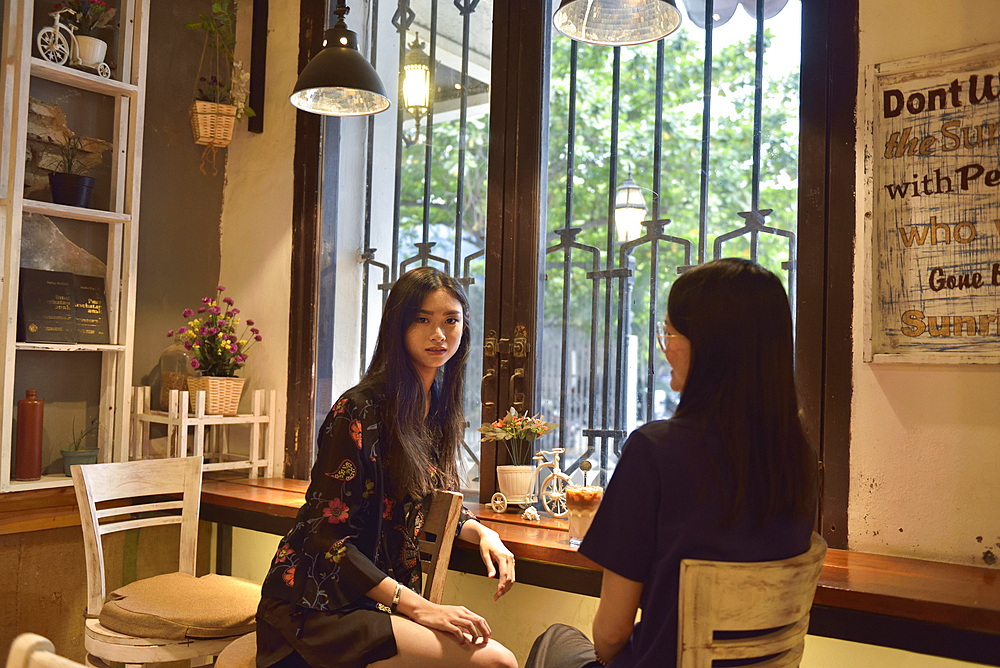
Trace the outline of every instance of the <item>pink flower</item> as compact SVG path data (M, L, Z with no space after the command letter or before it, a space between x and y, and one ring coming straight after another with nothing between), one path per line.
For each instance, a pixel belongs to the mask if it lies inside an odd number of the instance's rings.
M208 332L208 328L204 326L203 326L199 328L198 333L201 336L205 336Z
M187 333L188 329L186 326L182 326L178 328L177 332L178 334L182 334Z
M206 310L206 308L204 307L200 307L197 312L200 314L200 313L204 313Z
M262 341L262 336L258 334L254 336L254 340L260 342L258 341Z
M259 330L257 328L253 328L253 326L250 331L254 334L259 334Z
M238 347L239 346L233 345L229 347L229 352L230 352L234 354L238 353Z
M230 312L232 315L236 315L240 313L240 311L238 308L234 308L230 310Z
M191 360L190 364L193 369L199 369L201 365L197 358Z
M208 297L203 297L201 301L202 304L209 304L212 300Z
M323 510L324 517L328 518L329 522L336 524L344 522L348 519L348 507L338 498L330 502L329 503L328 507Z
M212 306L208 308L208 313L215 315L217 315L221 314L221 308L217 306Z
M190 341L188 340L189 341L184 341L184 346L186 350L190 350L192 349L192 345Z
M195 313L192 309L188 308L183 311L182 316L186 318L191 316Z
M221 291L225 291L226 288L223 286L219 285L218 287L217 285L217 290L221 292Z
M229 297L227 297L223 299L224 303L228 304L230 306L234 304L234 300Z
M174 333L174 329L173 331L172 329L168 331L167 336L168 338L173 337Z
M247 320L246 322L248 326L252 326L255 324L253 320Z

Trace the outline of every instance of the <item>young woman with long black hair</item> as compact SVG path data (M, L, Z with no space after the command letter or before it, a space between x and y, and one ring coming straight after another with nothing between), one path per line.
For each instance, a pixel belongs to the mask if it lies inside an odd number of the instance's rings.
M599 509L579 551L604 568L600 604L593 623L593 643L575 628L554 624L536 640L527 664L528 668L577 668L606 665L622 668L672 666L676 657L679 562L686 558L726 561L761 561L783 559L805 552L809 548L817 504L817 460L800 423L793 371L792 319L787 296L777 276L755 264L741 259L724 259L693 268L677 278L669 294L667 318L657 328L661 347L671 367L671 388L681 393L679 406L671 420L649 422L630 435ZM642 621L635 623L637 608L642 607Z
M451 277L427 266L400 276L387 300L371 365L359 384L339 397L320 430L318 454L304 504L290 533L281 541L264 583L258 615L258 668L334 668L450 666L518 666L511 652L494 640L486 620L462 606L434 605L417 594L421 576L417 541L426 497L433 489L457 487L457 457L465 423L463 411L464 374L470 346L468 301L460 285ZM495 533L481 525L463 508L459 537L479 545L489 576L498 575L497 599L514 583L514 559Z

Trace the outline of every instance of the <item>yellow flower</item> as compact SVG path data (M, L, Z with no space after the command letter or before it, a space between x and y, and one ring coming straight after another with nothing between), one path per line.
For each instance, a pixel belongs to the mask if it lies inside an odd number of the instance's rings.
M247 344L247 340L240 340L238 343L239 346L243 346Z

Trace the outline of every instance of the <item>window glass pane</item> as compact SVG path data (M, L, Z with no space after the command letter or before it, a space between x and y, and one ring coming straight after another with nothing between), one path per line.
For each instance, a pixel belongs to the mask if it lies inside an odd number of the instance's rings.
M367 311L362 313L362 339L358 349L359 364L366 367L376 340L382 303L394 279L409 269L429 265L451 274L466 286L471 307L472 346L467 369L465 411L468 425L462 459L466 473L463 490L478 490L480 404L485 266L486 210L492 10L492 0L460 0L453 2L414 0L399 7L391 20L378 23L376 41L380 73L392 62L400 75L399 96L392 109L397 114L395 127L376 123L370 137L374 149L368 164L367 187L371 193L366 220L366 236L374 249L362 263L367 276Z
M657 345L654 324L664 319L670 283L685 267L720 257L738 256L753 259L780 275L794 300L794 248L797 188L798 85L801 3L764 3L768 15L758 36L758 19L738 5L730 17L718 16L711 32L711 57L706 56L706 30L696 24L687 10L698 0L684 0L682 28L659 43L616 49L575 43L554 31L551 44L550 109L544 320L540 357L540 410L561 429L539 441L539 449L566 448L565 469L580 483L579 461L589 459L601 485L611 476L626 434L648 420L670 417L680 397L669 388L670 369ZM763 43L762 79L757 86L758 41ZM706 79L710 90L708 124L704 124Z

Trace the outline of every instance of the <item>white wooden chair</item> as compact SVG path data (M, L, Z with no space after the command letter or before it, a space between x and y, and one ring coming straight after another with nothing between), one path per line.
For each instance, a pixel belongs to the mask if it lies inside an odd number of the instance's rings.
M721 562L685 559L681 562L680 575L677 667L682 668L710 668L713 660L754 658L772 656L767 661L753 664L754 668L796 668L801 661L813 598L827 549L826 541L814 532L808 552L785 560L766 562ZM766 634L747 638L714 638L715 632L758 631L776 629Z
M89 666L104 666L106 662L122 662L128 666L215 656L237 637L254 629L256 608L260 598L260 585L242 580L213 574L195 578L202 463L199 457L89 465L72 467L72 475L81 517L85 547L88 594L84 641ZM179 571L139 580L106 595L103 536L116 531L180 524Z
M84 668L83 665L54 653L54 646L50 641L42 636L31 633L22 633L15 638L9 650L6 668Z
M419 536L419 549L424 579L423 596L431 602L440 603L443 597L445 581L462 505L462 495L454 492L439 490L435 490ZM256 633L250 633L229 645L217 658L215 668L256 668Z

